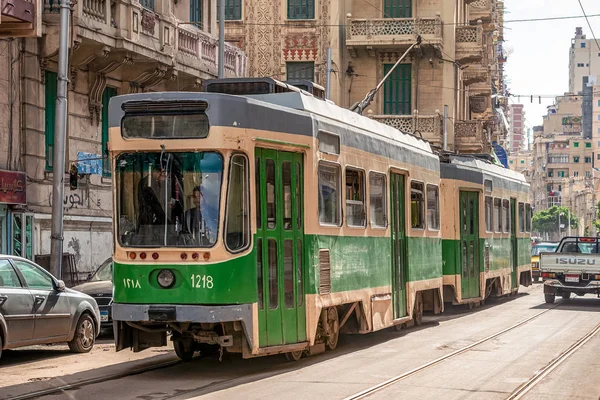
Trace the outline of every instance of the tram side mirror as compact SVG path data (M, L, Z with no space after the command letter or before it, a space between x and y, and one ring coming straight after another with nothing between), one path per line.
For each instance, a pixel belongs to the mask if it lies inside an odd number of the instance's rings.
M76 190L78 186L78 167L74 164L72 164L70 168L69 175L70 189L72 190Z

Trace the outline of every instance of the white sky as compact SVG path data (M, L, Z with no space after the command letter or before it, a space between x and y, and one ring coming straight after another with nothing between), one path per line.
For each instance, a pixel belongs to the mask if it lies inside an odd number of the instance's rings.
M505 73L507 80L507 86L511 94L538 95L559 95L568 91L569 74L568 65L570 42L574 36L576 27L581 26L587 38L593 38L584 17L572 19L550 21L505 23L504 48L512 51L505 66ZM578 0L505 0L506 20L583 15ZM553 99L542 99L542 105L535 97L532 105L530 98L521 97L520 101L525 107L527 126L542 125L542 116L546 114L546 107L554 103ZM600 0L581 0L587 15L600 13ZM592 17L589 20L600 44L600 17ZM513 96L509 102L515 104L519 103L519 99Z

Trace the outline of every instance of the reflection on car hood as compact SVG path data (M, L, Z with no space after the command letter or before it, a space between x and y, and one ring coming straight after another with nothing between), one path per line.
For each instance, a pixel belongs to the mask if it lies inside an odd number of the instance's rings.
M112 281L108 280L107 281L87 282L74 287L71 289L79 291L92 296L99 294L106 294L112 296L112 292L113 288Z

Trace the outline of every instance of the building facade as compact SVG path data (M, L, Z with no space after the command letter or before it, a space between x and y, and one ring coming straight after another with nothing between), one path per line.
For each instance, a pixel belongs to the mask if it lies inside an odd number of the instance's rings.
M600 75L600 51L597 47L593 38L588 39L583 33L583 27L577 27L575 34L571 41L571 45L569 55L569 92L574 93L578 93L582 91L583 83L584 76L595 76Z
M147 0L115 3L104 0L91 0L74 3L69 62L66 171L57 171L64 175L64 251L73 256L79 277L85 276L113 253L111 174L108 153L107 102L115 95L148 91L200 91L203 80L217 77L218 32L216 21L216 0L201 2L193 0ZM13 38L0 43L0 92L9 94L0 98L0 138L6 145L0 149L0 179L4 187L23 190L26 201L16 195L9 199L0 192L0 222L3 251L33 259L50 253L50 239L52 204L52 187L55 171L53 163L57 82L59 11L57 0L44 0L40 7L44 35L32 38ZM225 43L225 76L246 76L247 58L237 46ZM78 168L78 183L76 188L70 188L68 171L73 167Z
M382 0L366 3L361 0L276 0L226 0L226 39L240 46L249 56L249 76L271 76L281 80L308 79L327 86L327 49L332 48L332 70L330 74L331 99L344 108L362 100L369 91L375 87L416 40L418 33L422 38L422 43L413 49L397 68L393 71L364 114L405 131L419 135L439 147L444 146L444 126L446 126L446 144L449 150L474 153L490 152L491 141L504 142L506 131L496 110L502 107L490 97L504 90L502 62L506 61L502 48L503 2L495 0L432 0L425 2L413 0ZM446 123L443 116L446 105L448 111Z
M527 137L525 131L524 121L525 117L524 112L524 106L521 104L511 104L509 107L509 119L510 123L509 140L509 148L511 152L516 153L522 150L526 150L527 144L526 145Z

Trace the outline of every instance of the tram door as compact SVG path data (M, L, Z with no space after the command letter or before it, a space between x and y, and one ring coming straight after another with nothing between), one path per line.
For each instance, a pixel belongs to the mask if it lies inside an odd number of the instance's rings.
M474 298L480 296L480 264L478 210L478 193L472 192L460 191L460 240L461 262L462 269L461 274L461 293L463 299Z
M405 202L405 180L403 175L391 173L391 187L390 191L392 219L391 220L392 250L393 254L392 267L392 289L393 317L396 319L406 316L406 257Z
M510 200L511 231L510 250L511 279L511 286L513 289L517 287L517 271L518 263L517 230L518 219L517 218L517 212L516 199L512 198Z
M303 253L303 171L301 154L257 148L255 153L256 167L257 225L256 243L257 259L259 343L260 347L302 342L306 340L305 310L303 283L304 260Z

